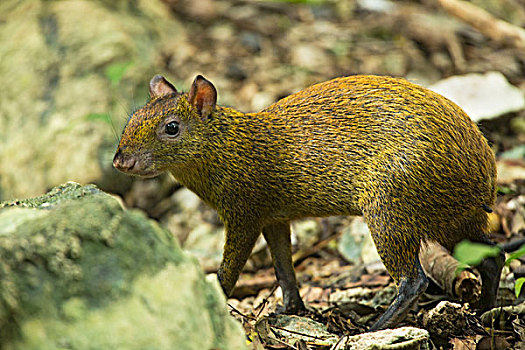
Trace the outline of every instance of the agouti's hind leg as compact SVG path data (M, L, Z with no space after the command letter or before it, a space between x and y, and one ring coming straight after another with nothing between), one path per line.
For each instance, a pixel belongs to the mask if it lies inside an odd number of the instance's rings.
M263 228L263 234L270 250L277 279L282 290L285 313L296 314L305 310L305 306L300 296L297 285L296 278L292 262L291 242L290 231L290 225L288 221L283 223L277 223L268 225Z
M368 331L374 331L394 327L403 320L408 312L419 297L426 289L428 285L428 280L421 266L418 255L420 243L416 232L401 231L402 228L407 228L407 222L399 222L404 219L398 216L384 217L383 212L373 216L369 211L365 216L377 249L380 256L386 268L397 284L398 288L397 296L381 317L372 326Z
M413 305L418 299L421 294L425 291L428 285L428 281L418 261L418 275L414 277L405 277L401 278L398 284L398 294L392 303L380 318L372 326L368 331L375 331L388 328L393 328L406 317L406 315Z

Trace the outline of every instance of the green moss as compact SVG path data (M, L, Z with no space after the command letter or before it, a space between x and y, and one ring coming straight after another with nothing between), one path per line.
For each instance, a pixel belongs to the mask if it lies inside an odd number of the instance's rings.
M123 62L116 62L111 64L106 68L105 73L106 77L110 80L113 86L115 86L119 84L119 83L122 79L123 78L126 71L133 63L132 61L127 61Z
M70 182L56 187L44 195L32 198L20 200L13 200L0 203L0 208L13 207L48 209L61 202L73 199L78 199L90 195L103 193L94 185L81 186L80 184Z
M208 298L210 294L221 295L202 278L203 274L192 261L185 261L178 268L171 263L155 275L139 277L130 287L130 294L103 308L90 308L82 298L72 298L62 306L62 317L33 319L23 324L21 328L25 337L23 341L17 341L11 344L12 349L36 350L65 348L70 349L167 349L173 348L182 349L242 349L244 345L243 337L238 337L232 343L231 338L232 330L239 330L232 318L225 323L223 317L227 316L224 301L216 297ZM216 329L210 334L209 329ZM216 313L218 308L223 312ZM208 309L212 312L202 312Z
M0 213L0 257L0 338L11 337L10 331L2 327L15 319L43 312L55 316L57 310L62 309L62 303L72 297L82 296L89 306L102 306L128 293L131 284L137 276L144 273L152 274L160 270L168 263L177 264L182 260L181 250L171 236L154 222L147 219L142 213L124 210L117 199L100 191L94 186L83 186L70 183L54 189L46 195L32 199L2 203Z

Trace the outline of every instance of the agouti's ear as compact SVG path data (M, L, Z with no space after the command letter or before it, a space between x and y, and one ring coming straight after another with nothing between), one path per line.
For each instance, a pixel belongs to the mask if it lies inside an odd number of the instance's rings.
M177 93L176 88L170 83L161 75L155 75L151 80L149 84L149 90L151 98L160 97L169 94L173 93Z
M198 75L195 79L188 94L188 99L191 105L195 107L203 120L208 117L214 109L216 105L217 96L217 92L213 84L202 76Z

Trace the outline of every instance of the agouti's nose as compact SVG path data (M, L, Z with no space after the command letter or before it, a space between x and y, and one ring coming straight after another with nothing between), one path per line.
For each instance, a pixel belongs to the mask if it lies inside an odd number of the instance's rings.
M136 159L133 157L127 157L122 154L119 149L119 151L115 154L115 156L113 160L113 166L117 169L121 171L126 172L132 171L136 164Z

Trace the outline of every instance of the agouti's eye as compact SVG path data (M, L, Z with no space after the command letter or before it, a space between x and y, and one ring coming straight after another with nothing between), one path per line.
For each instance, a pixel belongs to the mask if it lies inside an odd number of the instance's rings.
M175 121L170 121L172 122L167 123L165 129L166 134L170 135L171 136L176 136L179 132L179 123Z

